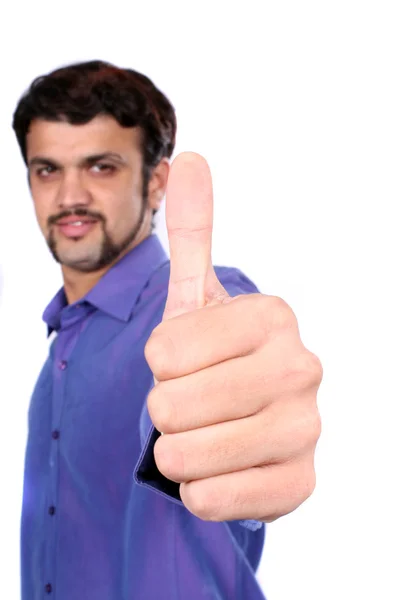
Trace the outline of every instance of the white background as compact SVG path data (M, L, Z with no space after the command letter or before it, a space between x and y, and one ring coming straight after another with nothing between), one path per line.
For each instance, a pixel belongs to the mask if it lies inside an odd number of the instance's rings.
M215 205L214 263L238 266L266 293L282 296L296 311L305 344L321 357L326 375L318 398L324 427L317 454L318 486L312 498L294 513L270 525L259 576L269 600L336 600L399 599L399 462L398 422L400 393L399 374L399 332L398 237L400 114L399 73L400 54L398 2L339 0L215 2L123 2L115 0L111 3L11 3L1 14L0 150L1 154L0 262L3 279L0 312L0 463L1 485L0 516L0 563L1 597L13 600L19 597L19 521L27 410L30 393L48 347L40 313L60 284L59 272L42 241L33 215L24 168L9 122L19 96L35 76L72 61L100 58L145 72L169 96L177 110L179 129L177 150L195 150L208 159L214 177ZM159 235L166 241L162 213L159 220Z

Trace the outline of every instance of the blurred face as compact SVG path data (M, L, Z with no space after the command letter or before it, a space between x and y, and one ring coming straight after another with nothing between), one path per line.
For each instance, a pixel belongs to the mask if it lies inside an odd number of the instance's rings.
M66 122L50 122L38 119L32 122L27 139L27 156L31 191L40 228L55 259L68 269L83 272L97 271L111 264L150 233L152 209L158 209L165 189L167 173L167 162L160 164L154 171L148 186L143 190L141 139L141 131L136 128L123 128L112 117L98 116L85 125L72 125Z

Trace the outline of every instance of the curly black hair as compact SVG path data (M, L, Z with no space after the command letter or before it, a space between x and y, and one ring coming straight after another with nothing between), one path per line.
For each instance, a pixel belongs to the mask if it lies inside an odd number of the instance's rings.
M142 143L143 161L143 183L145 191L153 169L163 157L170 158L175 147L176 129L176 117L174 108L168 99L153 83L148 77L134 70L120 68L110 63L97 60L66 65L46 75L37 77L20 99L14 112L12 125L25 163L27 165L26 138L32 121L37 118L53 121L66 120L71 124L85 124L98 115L105 114L114 117L122 127L139 127L143 133Z

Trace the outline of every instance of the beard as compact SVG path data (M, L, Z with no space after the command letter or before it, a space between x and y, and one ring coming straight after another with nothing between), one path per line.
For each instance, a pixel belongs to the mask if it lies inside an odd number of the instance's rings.
M105 217L100 213L94 212L81 208L63 212L54 217L50 217L48 222L50 230L49 236L46 241L50 251L55 261L71 268L77 271L88 273L97 271L109 266L117 260L134 241L137 237L142 227L145 217L146 211L147 199L145 196L142 202L141 211L137 223L132 227L123 240L118 242L114 241L112 237L107 230ZM102 230L102 238L100 246L97 244L87 251L84 256L69 257L61 255L57 247L57 243L54 233L54 226L59 219L70 216L85 217L97 220ZM75 240L77 244L80 241Z

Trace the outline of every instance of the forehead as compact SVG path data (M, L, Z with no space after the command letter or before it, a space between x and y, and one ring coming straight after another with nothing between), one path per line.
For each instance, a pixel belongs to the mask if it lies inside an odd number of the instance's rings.
M45 156L61 162L68 162L89 155L93 155L108 152L118 152L127 158L141 155L141 132L138 127L132 128L122 127L114 118L104 115L96 117L86 124L79 125L71 124L65 121L48 121L41 119L36 119L32 121L26 141L27 145L27 155L28 161L37 156Z

